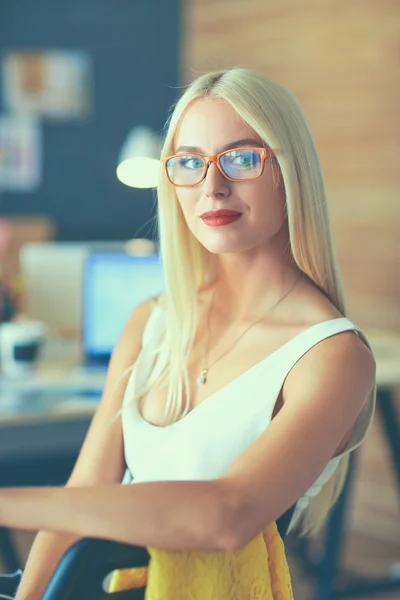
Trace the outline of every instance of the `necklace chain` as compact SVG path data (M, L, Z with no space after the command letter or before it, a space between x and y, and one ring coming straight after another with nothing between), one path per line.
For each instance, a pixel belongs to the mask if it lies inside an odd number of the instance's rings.
M206 365L200 372L197 378L198 385L205 385L207 382L208 371L221 359L232 350L251 328L263 320L292 292L302 277L302 272L294 283L284 295L271 307L266 312L263 316L252 323L245 329L235 341L234 344L207 366L209 347L210 330L209 325L211 310L214 298L216 287L214 289L209 308L207 318L207 340L206 351L204 357L204 364Z

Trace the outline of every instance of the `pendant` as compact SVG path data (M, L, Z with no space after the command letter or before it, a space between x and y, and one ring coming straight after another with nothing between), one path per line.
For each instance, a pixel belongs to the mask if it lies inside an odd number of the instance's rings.
M207 379L207 375L208 371L207 369L203 369L200 373L198 377L197 376L197 381L198 385L203 385L206 383Z

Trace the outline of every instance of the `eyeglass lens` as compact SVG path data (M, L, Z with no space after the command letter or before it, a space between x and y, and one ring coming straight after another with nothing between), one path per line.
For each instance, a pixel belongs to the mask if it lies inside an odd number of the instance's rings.
M222 170L229 178L240 181L257 177L260 173L261 169L261 158L260 153L255 150L249 149L241 149L229 151L220 156L220 166ZM205 159L199 156L187 154L173 157L168 160L166 164L166 168L171 182L176 185L193 185L200 182L203 176L206 164Z

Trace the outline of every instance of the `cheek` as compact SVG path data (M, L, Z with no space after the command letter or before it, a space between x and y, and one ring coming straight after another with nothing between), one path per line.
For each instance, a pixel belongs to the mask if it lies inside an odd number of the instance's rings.
M285 214L285 196L283 186L279 179L276 177L275 179L269 178L259 182L260 184L254 198L255 200L255 208L260 217L263 215L271 217L278 217Z
M195 216L195 212L194 212L197 199L196 193L195 195L192 190L184 188L176 188L176 193L178 201L185 219L188 224L193 221Z

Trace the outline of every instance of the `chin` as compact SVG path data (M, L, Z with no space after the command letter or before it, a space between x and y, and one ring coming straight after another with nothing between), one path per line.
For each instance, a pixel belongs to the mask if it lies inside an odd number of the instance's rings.
M232 249L224 249L226 248L220 249L210 248L206 247L208 251L212 254L218 255L234 253L240 252L240 250L236 248Z
M206 250L213 254L227 254L234 253L243 252L250 249L255 244L247 245L241 244L237 242L225 240L225 241L214 242L199 240L202 245L206 248Z
M265 241L265 232L262 232L264 235L260 235L260 232L254 229L240 232L226 229L224 232L222 228L217 228L208 232L192 229L192 232L202 246L209 252L213 254L229 254L245 252L253 249L257 247Z

